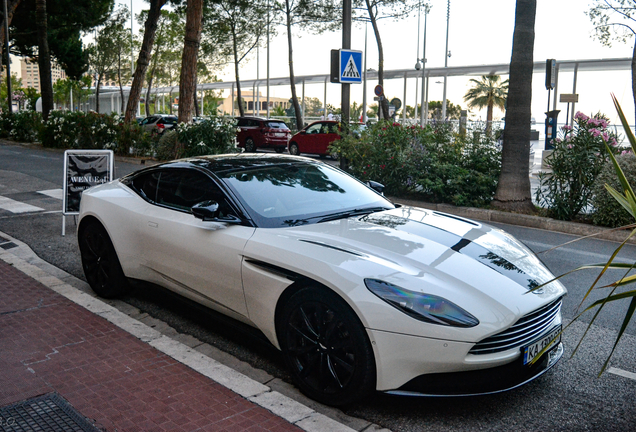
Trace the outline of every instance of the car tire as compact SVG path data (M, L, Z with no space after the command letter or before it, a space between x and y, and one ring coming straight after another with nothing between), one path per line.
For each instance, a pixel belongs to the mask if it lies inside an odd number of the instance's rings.
M245 142L245 152L254 152L256 151L256 147L252 138L247 138Z
M90 220L80 229L78 241L80 250L82 265L87 281L93 290L98 296L106 298L115 298L127 293L130 289L129 283L123 272L122 268L113 245L104 227L98 221Z
M297 143L293 142L294 143L290 143L289 148L289 153L292 155L300 155L299 147L298 147Z
M275 147L275 149L274 149L276 153L284 153L282 152L286 149L283 147Z
M295 383L300 390L311 398L326 405L337 406L347 405L357 401L374 391L376 380L375 361L371 345L363 325L348 304L337 295L331 291L317 287L307 287L293 294L285 305L278 321L278 335L282 351Z

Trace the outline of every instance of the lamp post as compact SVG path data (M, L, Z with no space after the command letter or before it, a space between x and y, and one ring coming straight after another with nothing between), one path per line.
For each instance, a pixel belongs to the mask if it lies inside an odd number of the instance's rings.
M362 117L362 121L366 124L368 120L367 113L367 34L368 22L365 22L365 37L364 60L363 84L363 97L362 110L363 112Z
M420 124L421 128L426 124L428 113L428 107L425 101L425 86L426 52L426 46L427 24L427 16L430 11L430 7L427 3L424 8L425 18L424 31L423 42L422 67L422 88L421 103ZM426 91L428 91L428 87L426 85ZM419 65L419 58L418 63Z
M9 27L7 7L7 0L4 0L3 8L5 33L5 47L7 63L6 67L7 77L7 88L8 106L8 110L9 114L12 114L12 102L13 104L12 95L11 78L10 65L9 40Z
M450 57L450 53L448 49L449 29L450 7L450 0L447 0L447 26L446 39L445 62L444 67L447 68L448 64L448 58ZM442 107L442 117L445 122L446 116L446 110L447 102L446 98L447 82L447 76L445 73L444 78L443 100Z

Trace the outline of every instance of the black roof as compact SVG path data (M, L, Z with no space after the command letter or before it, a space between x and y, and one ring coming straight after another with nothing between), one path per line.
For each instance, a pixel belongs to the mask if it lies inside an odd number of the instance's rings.
M166 168L170 167L174 168L197 167L218 175L221 175L229 172L261 167L267 166L284 165L322 164L323 163L309 158L298 156L284 155L272 153L239 153L235 154L212 155L200 156L182 159L167 162L147 168L141 171L149 171L161 168ZM138 171L130 175L135 175L140 172Z

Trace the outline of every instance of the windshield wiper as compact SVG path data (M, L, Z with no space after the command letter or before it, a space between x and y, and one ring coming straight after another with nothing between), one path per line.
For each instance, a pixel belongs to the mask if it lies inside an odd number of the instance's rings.
M364 215L374 213L380 211L389 210L385 207L370 207L368 208L356 209L335 213L322 217L318 222L318 223L340 219L356 216Z

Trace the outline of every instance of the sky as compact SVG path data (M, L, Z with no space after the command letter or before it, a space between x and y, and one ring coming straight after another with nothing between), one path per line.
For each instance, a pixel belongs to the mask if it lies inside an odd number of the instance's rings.
M447 66L460 66L510 63L516 1L512 0L450 0L450 17L448 24L450 58ZM616 58L632 57L633 39L626 43L615 42L609 48L592 38L593 26L585 14L593 0L537 0L535 30L534 61L544 61L549 58L560 60ZM588 114L599 112L605 113L614 124L618 121L610 96L615 93L629 120L634 118L634 102L631 91L631 75L629 70L610 72L579 72L577 80L579 99L576 109ZM414 68L417 58L422 57L424 17L422 13L418 48L418 13L411 17L399 21L381 20L380 30L385 56L385 70ZM340 30L316 36L294 28L294 71L297 76L329 73L330 50L341 48L342 36ZM431 8L427 21L426 44L427 67L444 67L447 23L447 0L430 0ZM270 43L270 78L289 76L286 33L281 27ZM533 74L532 116L539 122L544 122L548 93L545 87L545 74ZM447 84L447 99L466 108L463 97L470 86L466 77L450 77ZM367 67L377 69L378 54L372 30L368 28ZM257 63L255 54L241 64L241 79L257 79ZM385 81L385 95L403 99L403 79ZM353 24L351 49L364 50L365 27ZM573 74L561 72L559 76L559 93L572 93ZM340 84L327 85L327 102L335 106L340 104ZM421 98L415 94L415 79L408 79L406 104L413 106ZM306 96L324 98L324 84L307 84L305 91ZM429 100L442 100L443 86L430 79ZM277 97L291 97L289 86L271 87L270 94ZM362 103L362 85L351 85L351 100ZM222 81L233 81L233 65L217 72ZM260 78L265 78L266 62L265 48L260 51ZM142 0L131 0L135 14L149 5ZM559 119L560 124L564 121L566 104L557 103L557 108L562 110ZM372 104L374 82L369 81L367 98ZM485 110L471 112L471 118L485 118ZM497 110L494 115L496 120L505 114ZM130 7L130 0L116 0ZM138 32L138 25L135 21L133 31Z

